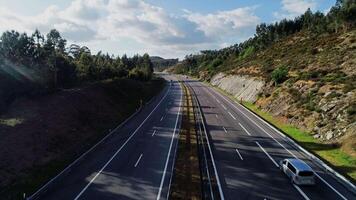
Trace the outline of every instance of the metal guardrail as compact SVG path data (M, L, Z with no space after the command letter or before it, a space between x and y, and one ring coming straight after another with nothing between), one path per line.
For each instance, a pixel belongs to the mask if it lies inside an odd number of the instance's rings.
M210 200L221 199L221 195L218 188L215 171L214 172L214 167L212 155L208 153L209 151L209 145L208 147L209 140L207 136L205 128L204 119L200 105L199 101L196 96L194 89L188 84L186 84L187 88L191 91L193 101L194 111L196 123L197 138L199 158L199 162L201 175L202 185L202 199Z
M112 130L103 138L88 150L77 158L76 160L71 163L63 170L58 174L46 183L30 196L26 198L27 197L23 197L27 200L35 200L39 198L51 189L57 184L61 181L61 179L70 173L71 169L77 165L90 153L98 146L101 144L111 136L119 129L123 127L129 121L141 111L144 107L150 103L159 95L154 95L148 102L143 105L139 105L141 106L128 118L121 123L115 128ZM169 86L168 90L169 90L171 86ZM166 90L163 90L160 94L164 91Z

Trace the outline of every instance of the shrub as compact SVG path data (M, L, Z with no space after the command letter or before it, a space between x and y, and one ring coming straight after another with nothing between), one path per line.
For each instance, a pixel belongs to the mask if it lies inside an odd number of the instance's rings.
M283 66L276 68L271 74L271 78L275 83L276 85L280 83L283 83L287 78L288 72L288 68L284 66Z

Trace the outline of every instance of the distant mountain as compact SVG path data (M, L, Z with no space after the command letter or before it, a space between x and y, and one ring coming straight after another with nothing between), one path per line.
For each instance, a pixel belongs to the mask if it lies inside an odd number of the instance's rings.
M153 62L154 68L154 70L157 71L162 71L172 66L177 64L178 63L178 59L165 59L161 57L157 56L152 56L150 57L152 64Z

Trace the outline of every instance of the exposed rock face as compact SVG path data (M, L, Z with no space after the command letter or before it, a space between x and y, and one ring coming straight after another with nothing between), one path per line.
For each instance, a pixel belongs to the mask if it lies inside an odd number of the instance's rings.
M245 100L243 101L255 102L257 99L258 94L262 91L262 89L265 84L264 80L259 80L256 78L251 77L247 76L227 75L223 73L220 73L216 75L210 80L211 84L220 88L233 95L235 98Z
M276 87L271 83L267 83L258 77L243 75L227 75L222 72L212 77L211 84L220 88L232 95L237 99L255 103L264 111L271 113L271 114L312 134L314 138L324 141L339 141L343 136L356 134L356 130L351 130L354 128L352 125L355 119L346 110L351 106L352 102L356 102L356 95L355 91L344 93L338 87L326 84L321 86L312 81L306 81L300 80L291 85L285 84Z

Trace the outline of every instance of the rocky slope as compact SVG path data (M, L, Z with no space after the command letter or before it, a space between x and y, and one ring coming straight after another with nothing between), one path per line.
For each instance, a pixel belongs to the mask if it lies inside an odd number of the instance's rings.
M253 102L263 110L270 113L284 121L292 124L308 132L321 141L335 143L341 143L344 149L352 155L356 156L355 150L356 142L356 45L356 29L342 34L332 34L313 37L302 32L288 37L274 44L269 48L263 51L255 52L243 59L230 57L217 67L214 73L200 69L199 74L200 78L209 81L213 85L217 86L231 94L238 99ZM288 71L286 79L281 83L275 84L271 78L272 71L281 66L287 67Z

